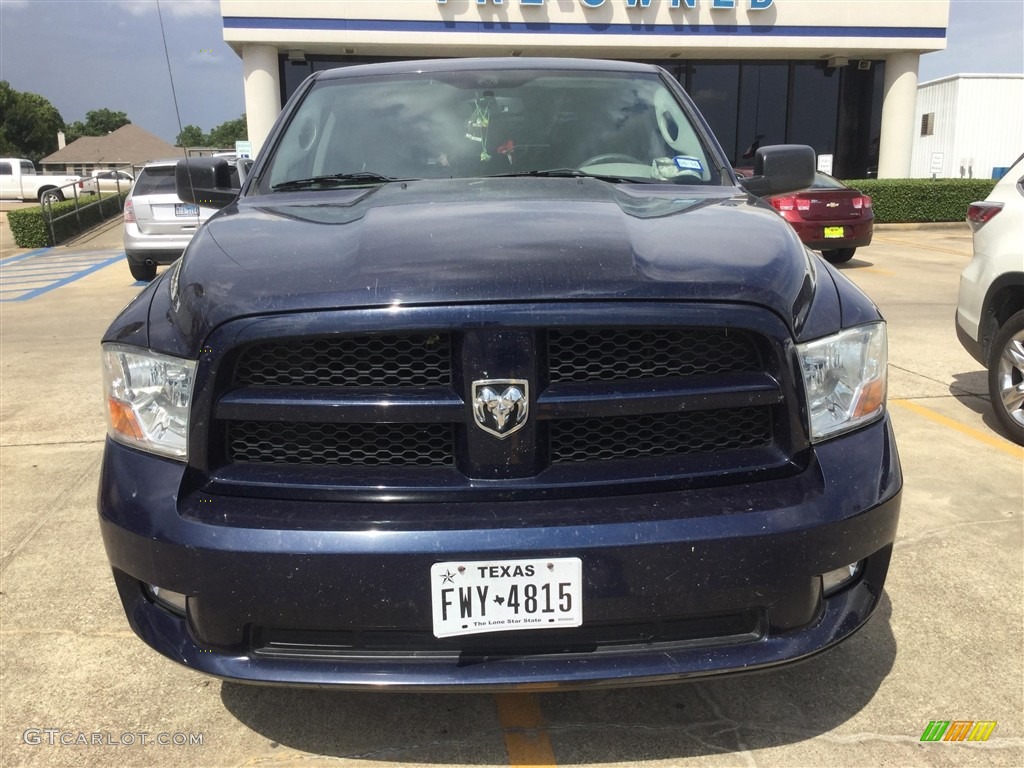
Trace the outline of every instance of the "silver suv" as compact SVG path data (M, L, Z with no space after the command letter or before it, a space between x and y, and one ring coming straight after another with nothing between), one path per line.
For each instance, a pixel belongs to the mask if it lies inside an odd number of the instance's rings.
M140 171L124 206L123 242L131 274L138 280L150 282L155 276L157 265L170 264L181 255L199 226L215 213L217 209L184 202L175 193L175 169L178 158L148 162ZM238 186L236 172L232 170L234 186Z

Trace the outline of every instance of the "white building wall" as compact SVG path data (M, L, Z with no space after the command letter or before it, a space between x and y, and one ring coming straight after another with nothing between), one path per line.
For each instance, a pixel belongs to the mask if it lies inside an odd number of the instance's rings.
M941 171L936 175L941 178L957 178L971 175L975 178L991 178L993 168L1010 166L1024 151L1024 75L959 75L922 84L919 89L917 104L917 120L910 175L915 178L931 177L933 153L942 153ZM922 116L929 113L935 113L934 136L919 136Z
M973 161L973 177L978 178L991 178L993 167L1009 167L1024 150L1024 75L1015 77L983 78L965 78L961 80L958 103L958 126L955 149L958 175L960 160Z
M944 49L949 0L773 0L764 8L765 0L694 0L694 8L668 0L492 0L480 3L475 0L294 0L278 3L261 0L220 0L225 40L239 51L243 43L263 43L315 53L430 56L509 55L514 49L525 55L597 56L660 59L680 54L698 58L879 58L896 51L922 52ZM731 33L727 27L763 27L768 34ZM892 33L896 30L909 30L907 37ZM938 34L921 36L924 29Z
M943 178L954 176L953 167L954 142L957 131L955 116L959 78L949 78L928 84L921 85L918 89L910 174L912 178L930 178L933 158L939 171L936 176ZM925 114L934 114L934 134L927 136L921 136L921 123Z

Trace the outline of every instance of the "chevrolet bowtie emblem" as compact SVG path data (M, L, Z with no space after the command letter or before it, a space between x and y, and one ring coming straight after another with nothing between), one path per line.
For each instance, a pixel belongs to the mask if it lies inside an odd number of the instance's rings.
M529 407L528 384L527 380L501 379L490 379L472 381L472 406L477 426L502 440L517 431L525 425Z

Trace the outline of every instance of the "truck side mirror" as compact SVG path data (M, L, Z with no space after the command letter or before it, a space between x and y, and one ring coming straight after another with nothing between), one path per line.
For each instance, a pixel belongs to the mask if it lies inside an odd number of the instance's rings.
M231 169L225 158L207 157L180 159L176 164L175 175L176 193L182 201L215 208L222 208L232 202L238 195L239 187L232 184Z
M760 148L756 151L754 161L754 176L739 180L742 187L752 194L762 197L805 189L814 182L816 153L812 147L804 145L773 145Z

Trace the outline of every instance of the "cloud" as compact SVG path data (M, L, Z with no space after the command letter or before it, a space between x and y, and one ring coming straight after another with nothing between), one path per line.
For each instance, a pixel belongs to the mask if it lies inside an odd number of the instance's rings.
M180 18L202 16L220 16L219 3L215 0L164 0L160 5L160 11L164 14ZM132 15L139 16L157 12L157 0L113 0L113 4L118 6Z

